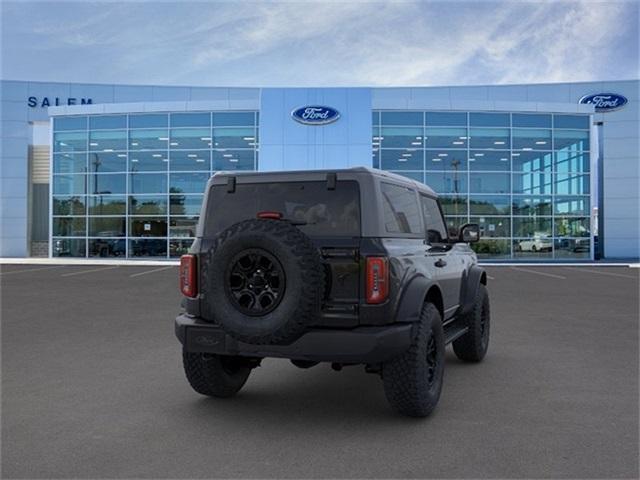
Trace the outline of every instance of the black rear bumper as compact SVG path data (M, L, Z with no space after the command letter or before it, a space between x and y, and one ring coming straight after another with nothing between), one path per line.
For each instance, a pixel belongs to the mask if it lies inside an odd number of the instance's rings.
M256 345L240 342L228 335L218 326L185 314L177 317L175 321L175 334L188 352L196 352L257 357L271 357L301 360L347 363L376 363L388 360L404 352L410 345L412 338L412 324L399 324L377 327L359 327L347 330L341 329L312 329L289 345Z

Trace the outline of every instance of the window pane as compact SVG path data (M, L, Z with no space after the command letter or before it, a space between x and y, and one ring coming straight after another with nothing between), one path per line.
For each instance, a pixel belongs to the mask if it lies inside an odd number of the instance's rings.
M423 126L423 112L382 112L381 117L381 125L393 125L416 126Z
M87 171L87 153L65 153L63 154L54 154L53 159L53 173L83 173Z
M467 165L466 158L467 154L465 150L425 150L425 156L426 160L425 162L426 170L467 170Z
M192 238L188 240L180 239L171 239L169 245L169 255L172 257L178 257L185 254L189 253L189 250L193 242Z
M565 195L581 195L590 193L590 179L589 175L580 175L556 174L555 191L556 194Z
M550 152L514 152L512 155L512 163L514 171L526 172L547 171L551 171L553 154Z
M422 147L422 143L423 129L420 127L382 127L380 137L381 146L384 148L413 148L418 149Z
M54 152L64 152L87 151L87 131L82 132L68 132L54 133L53 139L54 145Z
M465 148L467 144L468 136L466 128L451 128L427 127L425 130L426 139L425 140L425 146L431 148Z
M391 171L389 172L394 173L410 179L417 182L424 183L424 174L421 172L416 172L397 170L399 171Z
M127 137L126 130L115 130L111 131L91 131L89 135L89 151L102 151L123 150L127 150Z
M202 127L200 126L209 127L211 124L211 119L209 113L174 113L170 115L171 127Z
M167 253L167 242L163 239L141 239L139 240L130 240L129 247L129 255L133 257L166 257Z
M143 152L130 152L129 169L131 172L152 171L162 172L167 170L168 166L168 156L166 151L147 151Z
M415 234L419 234L422 228L421 215L415 191L408 188L383 182L381 186L383 201L383 207L385 227L388 233Z
M124 215L119 217L89 217L89 236L94 237L124 237L126 234L126 223Z
M195 237L196 230L196 226L198 221L198 217L171 217L170 222L170 226L169 235L172 237Z
M482 239L478 242L471 244L471 248L476 252L478 258L491 258L495 259L502 258L510 258L511 252L510 241L505 239Z
M126 116L122 115L111 115L107 116L89 116L89 129L123 129L127 127L127 123Z
M89 193L94 195L99 194L122 194L126 192L126 174L93 174L89 176Z
M121 257L126 255L126 244L124 239L89 239L89 257Z
M470 173L470 193L510 193L510 175L507 173Z
M513 233L514 237L525 237L529 238L534 237L551 237L552 231L551 233L552 227L551 218L541 218L543 217L532 218L524 217L526 218L514 217L513 220Z
M217 148L253 148L257 145L256 132L254 128L214 128L213 131L214 144L213 146Z
M556 197L554 206L556 215L590 215L590 197L586 196L573 196L567 197L559 196Z
M251 126L256 123L253 112L213 112L213 126Z
M188 151L172 151L169 164L172 171L209 171L210 167L210 152L203 150L194 150ZM253 152L251 152L251 156L253 157Z
M470 223L475 223L480 226L481 238L494 237L494 238L501 237L510 237L511 234L510 229L510 217L498 217L483 216L479 217L470 217Z
M168 116L165 114L142 114L138 115L129 115L129 128L138 128L161 127L168 127Z
M166 129L149 129L145 130L129 130L129 150L166 150L168 146L168 133Z
M495 196L477 195L471 195L469 200L470 206L470 213L477 215L509 215L511 212L511 201L510 196L506 195Z
M441 196L439 199L442 209L445 215L467 215L467 196Z
M514 113L512 116L512 127L532 127L551 128L552 126L551 115L545 114L520 114Z
M86 254L86 239L81 239L52 238L52 253L54 257L66 256L75 257L84 257Z
M589 131L573 130L554 130L554 147L556 150L579 151L589 151Z
M423 170L423 151L414 149L386 149L381 151L381 161L382 169L389 170Z
M162 237L167 235L167 224L166 217L129 217L130 227L129 236L136 237Z
M89 206L89 215L124 215L126 212L126 202L124 196L101 195L97 196L88 196Z
M528 194L538 195L545 194L552 194L551 173L534 172L532 173L519 174L513 173L513 193Z
M589 115L554 115L554 128L568 128L585 129L589 129Z
M53 236L86 236L86 225L84 217L53 217Z
M452 194L467 193L467 173L451 172L433 172L429 171L426 175L426 184L430 186L435 192L442 194Z
M510 142L509 129L505 128L472 128L470 131L470 144L471 148L492 149L510 149Z
M125 172L126 170L127 153L95 152L89 153L89 165L91 172L101 173L120 172Z
M530 238L518 239L514 239L513 244L514 256L517 258L552 258L553 242L552 238L546 235L535 235Z
M558 258L578 259L583 258L590 258L590 237L576 238L568 238L564 237L555 239L555 257Z
M473 112L469 114L471 126L486 126L509 127L510 123L509 114L507 113L473 113Z
M589 154L584 154L573 152L556 152L556 161L555 170L560 173L588 173L590 170L590 159Z
M167 175L158 173L130 173L130 194L153 193L167 193Z
M431 243L441 243L448 240L448 231L443 220L443 218L437 203L434 199L421 195L420 196L423 213L424 223L426 231L427 240Z
M167 213L167 199L166 195L159 196L157 195L153 196L138 195L129 197L129 211L130 215L163 215Z
M170 195L170 211L171 215L199 215L201 208L203 199L203 195Z
M85 196L53 196L53 215L85 215Z
M212 152L213 158L213 170L255 170L254 159L254 150L216 150Z
M82 195L86 194L85 187L86 176L82 174L78 174L74 175L53 175L53 194L74 195Z
M590 221L589 217L555 217L555 237L590 237Z
M513 129L512 133L513 139L513 149L530 150L549 150L552 148L551 135L551 130L541 129Z
M530 216L538 216L551 215L551 207L552 201L551 197L541 196L514 196L512 201L513 207L513 215Z
M471 150L469 154L469 170L476 171L506 171L510 170L509 152L493 151L487 151Z
M54 118L54 131L77 130L87 130L87 117L83 116L71 116L69 117L58 117Z
M176 173L170 175L170 193L203 193L209 177L209 173Z
M467 126L467 113L437 112L426 112L426 126Z
M191 128L187 129L171 129L171 138L170 145L172 149L210 149L212 142L211 133L208 128Z

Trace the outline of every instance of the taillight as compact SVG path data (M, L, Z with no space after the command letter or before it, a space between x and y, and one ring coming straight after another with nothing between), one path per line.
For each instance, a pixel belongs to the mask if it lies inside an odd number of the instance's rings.
M283 217L282 213L273 211L263 211L257 213L257 218L264 219L272 219L279 220Z
M194 298L198 295L197 283L196 257L192 255L183 255L180 259L179 276L180 290L182 294L188 297Z
M370 304L378 304L383 302L387 299L389 291L389 280L388 261L386 257L368 257L366 260L366 302Z

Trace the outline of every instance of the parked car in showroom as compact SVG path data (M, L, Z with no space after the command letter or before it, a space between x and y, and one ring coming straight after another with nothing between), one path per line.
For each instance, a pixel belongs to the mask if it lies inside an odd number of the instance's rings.
M553 247L553 243L551 238L544 235L536 234L530 239L520 240L516 245L516 251L527 252L547 252L551 251Z

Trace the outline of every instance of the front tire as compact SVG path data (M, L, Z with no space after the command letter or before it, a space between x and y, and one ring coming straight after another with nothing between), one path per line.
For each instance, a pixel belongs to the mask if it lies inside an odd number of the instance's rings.
M423 307L415 338L406 352L390 361L383 364L382 374L385 392L387 399L393 408L401 414L413 417L424 417L429 415L437 405L441 393L444 373L444 362L445 342L441 316L435 305L426 302Z
M473 308L464 318L468 331L467 333L453 342L453 348L454 352L459 359L469 362L478 362L482 361L486 354L489 346L490 322L490 306L488 293L485 284L479 284Z
M240 357L198 353L190 353L183 350L183 364L187 379L194 390L203 395L222 398L232 397L243 387L249 376L251 369L246 359Z

